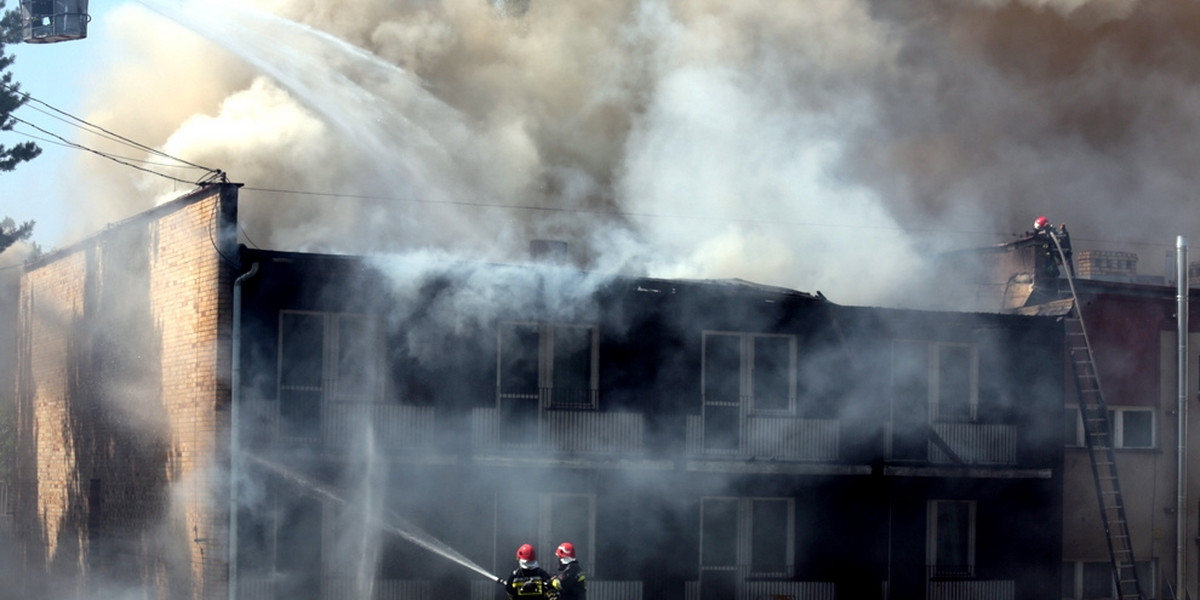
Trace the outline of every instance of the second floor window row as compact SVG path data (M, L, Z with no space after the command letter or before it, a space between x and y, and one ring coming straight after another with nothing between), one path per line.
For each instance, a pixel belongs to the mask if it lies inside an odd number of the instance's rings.
M377 317L359 314L300 311L280 311L278 389L299 412L317 413L322 402L375 402L383 399L385 375L385 344ZM498 405L517 404L536 409L547 408L597 410L600 384L599 335L595 324L527 322L501 322L496 331L496 384ZM712 330L703 332L700 362L701 395L705 414L785 416L797 414L799 347L795 335ZM893 410L927 422L976 420L978 404L978 350L974 344L895 339L892 344L891 370ZM1119 413L1113 416L1129 447L1152 443L1152 423L1147 431L1144 415Z

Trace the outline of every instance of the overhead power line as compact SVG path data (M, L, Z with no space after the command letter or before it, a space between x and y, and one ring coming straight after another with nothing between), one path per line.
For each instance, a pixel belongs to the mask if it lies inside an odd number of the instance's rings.
M62 145L92 153L125 166L174 181L187 184L200 184L216 181L226 181L223 171L194 163L166 153L158 149L148 146L64 111L20 90L15 86L0 82L0 87L23 97L26 101L25 106L92 134L177 163L177 165L165 165L148 161L128 158L95 149L80 143L74 142L20 117L9 114L9 118L32 128L59 141ZM134 163L137 162L171 168L192 168L206 172L199 180L193 181L166 174ZM29 104L30 102L44 107L51 112Z

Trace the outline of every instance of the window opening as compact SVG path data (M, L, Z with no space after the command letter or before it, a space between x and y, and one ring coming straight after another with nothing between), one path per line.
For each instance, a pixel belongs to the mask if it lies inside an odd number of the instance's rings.
M702 405L703 441L705 449L735 452L741 449L744 418L750 415L767 415L790 416L796 413L796 338L791 335L704 331L702 354Z
M927 562L931 577L974 577L975 525L976 502L970 501L934 500L929 503L927 542Z

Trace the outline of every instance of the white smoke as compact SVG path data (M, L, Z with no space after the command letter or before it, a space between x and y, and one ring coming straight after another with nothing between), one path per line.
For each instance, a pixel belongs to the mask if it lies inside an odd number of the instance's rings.
M243 226L250 243L272 248L364 252L438 248L462 257L507 260L521 257L531 238L569 240L575 260L588 268L672 277L737 277L809 291L821 290L838 302L894 305L922 281L923 259L940 250L995 243L1026 229L1039 213L1068 224L1083 244L1134 244L1170 240L1195 228L1200 218L1178 213L1194 183L1195 84L1198 13L1186 0L916 0L902 3L865 0L789 3L715 0L495 3L484 0L326 2L270 0L246 3L146 0L144 5L122 5L112 19L136 60L117 62L90 118L241 182ZM104 222L145 208L145 199L177 195L188 186L106 165L88 181L124 203L100 206ZM148 86L171 93L157 103L147 107Z

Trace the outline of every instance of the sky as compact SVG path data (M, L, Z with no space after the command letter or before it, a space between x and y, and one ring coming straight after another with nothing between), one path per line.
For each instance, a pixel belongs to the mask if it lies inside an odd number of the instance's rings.
M9 44L5 46L7 52L17 59L9 69L22 91L64 112L80 115L93 77L104 71L106 58L112 56L112 47L106 27L106 10L94 7L87 39L49 44ZM15 132L0 133L0 143L9 146L29 140L34 135L43 152L37 159L20 165L16 171L0 174L0 215L10 217L19 223L31 220L36 221L33 240L45 248L56 247L66 234L66 223L70 216L69 203L64 197L65 189L59 181L70 169L72 159L83 150L65 147L62 142L24 125L18 125ZM76 140L76 130L58 123L44 114L27 107L16 112L17 116L30 121L70 140ZM5 9L18 7L17 0L7 0Z
M846 303L892 305L926 286L928 262L941 251L1006 242L1028 229L1040 214L1069 225L1077 248L1137 252L1139 274L1161 274L1178 235L1191 237L1200 225L1194 200L1199 146L1200 4L1190 0L833 0L819 4L698 0L625 0L601 3L506 3L499 0L356 0L334 5L310 0L211 1L139 0L93 5L88 39L54 44L12 44L14 77L32 97L171 156L221 172L241 184L242 238L250 245L290 250L364 253L405 252L515 261L534 239L565 240L576 263L590 269L665 277L738 278L812 292ZM44 141L44 156L0 177L0 214L38 222L34 241L51 249L188 191L205 170L167 166L166 159L82 131L29 106L17 115L91 149L139 161L155 174ZM5 132L5 143L27 139Z

